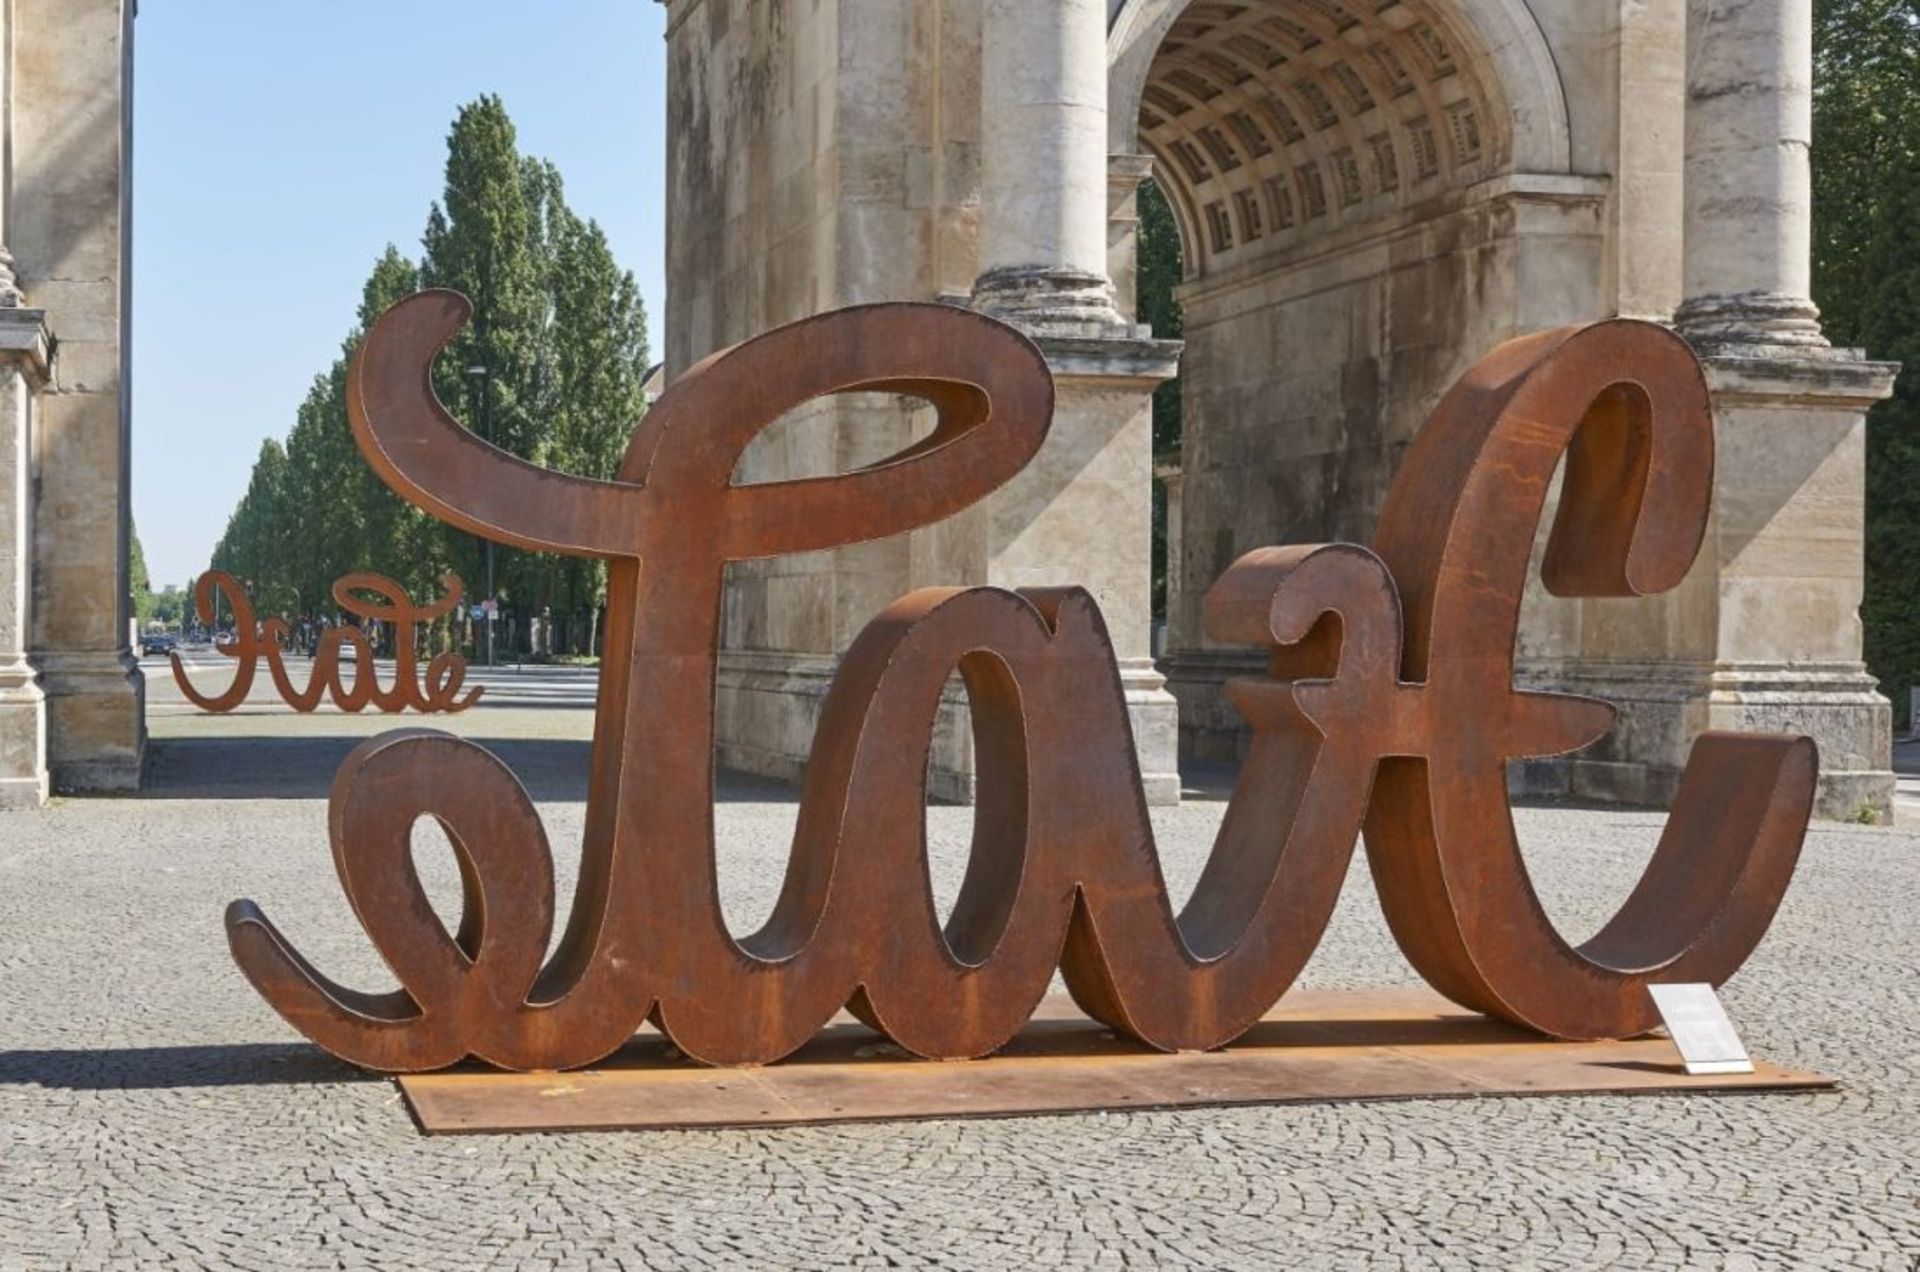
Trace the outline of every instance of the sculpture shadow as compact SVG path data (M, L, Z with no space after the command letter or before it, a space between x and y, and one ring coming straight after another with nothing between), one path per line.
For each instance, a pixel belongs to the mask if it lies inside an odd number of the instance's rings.
M146 1090L380 1082L382 1077L351 1066L304 1042L276 1044L233 1044L153 1047L22 1050L0 1052L0 1085L23 1085L70 1091Z
M271 799L325 799L347 754L366 739L361 736L288 737L268 736L153 740L141 798L158 800ZM472 739L508 764L536 802L583 802L587 796L590 743L583 739ZM718 802L791 802L798 798L794 788L775 780L723 771L715 785Z

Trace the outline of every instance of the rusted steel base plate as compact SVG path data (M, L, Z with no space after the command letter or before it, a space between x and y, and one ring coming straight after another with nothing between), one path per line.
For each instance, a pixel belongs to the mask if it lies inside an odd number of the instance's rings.
M723 1127L1033 1115L1100 1110L1486 1096L1827 1090L1832 1079L1758 1062L1756 1074L1688 1077L1664 1037L1602 1043L1558 1043L1464 1011L1424 988L1364 991L1295 991L1251 1033L1221 1052L1169 1055L1147 1052L1083 1018L1066 998L1049 999L1012 1045L985 1061L948 1063L912 1060L857 1023L835 1024L787 1062L756 1069L713 1069L685 1062L657 1034L643 1034L602 1068L562 1074L522 1074L461 1070L399 1078L420 1127L429 1134Z

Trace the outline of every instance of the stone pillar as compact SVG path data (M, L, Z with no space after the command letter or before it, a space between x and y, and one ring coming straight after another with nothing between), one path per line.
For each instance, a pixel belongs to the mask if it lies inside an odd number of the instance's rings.
M1806 733L1822 751L1818 815L1840 819L1890 816L1896 781L1891 770L1892 712L1862 661L1865 417L1871 405L1890 394L1898 367L1861 361L1856 351L1836 351L1828 357L1777 359L1716 355L1707 360L1716 409L1716 512L1709 551L1717 550L1719 577L1716 658L1708 687L1705 728Z
M12 304L0 303L0 809L33 808L45 803L48 792L46 703L37 672L28 660L32 590L33 427L36 402L48 379L51 344L42 311L17 307L17 289Z
M1688 107L1686 131L1686 297L1675 318L1681 330L1702 352L1765 347L1798 352L1827 347L1811 297L1812 0L1688 0Z
M989 503L986 582L1010 588L1071 583L1087 586L1101 605L1115 645L1149 802L1168 805L1179 801L1177 707L1151 657L1152 390L1177 373L1178 343L1156 341L1117 309L1109 258L1131 259L1135 191L1151 166L1142 160L1109 162L1106 0L985 0L982 29L980 158L982 201L974 306L1024 329L1039 343L1055 373L1058 403L1052 434L1032 466Z
M985 0L981 70L981 179L980 274L974 289L975 306L1018 325L1045 328L1057 334L1094 335L1121 325L1108 272L1107 19L1105 0Z
M145 757L144 683L129 645L129 388L127 378L132 0L12 0L10 91L11 195L5 234L23 290L46 314L59 346L58 368L35 421L40 483L34 507L31 653L46 692L49 765L56 790L130 790L139 786Z
M1862 665L1859 611L1863 588L1865 414L1872 404L1890 394L1896 367L1865 361L1860 351L1830 349L1810 296L1812 0L1690 0L1685 298L1675 322L1706 360L1716 408L1716 515L1700 568L1714 571L1709 663L1685 716L1700 727L1803 732L1816 738L1823 758L1818 815L1841 818L1890 813L1894 788L1890 767L1891 709ZM1679 730L1670 764L1675 771L1697 729Z

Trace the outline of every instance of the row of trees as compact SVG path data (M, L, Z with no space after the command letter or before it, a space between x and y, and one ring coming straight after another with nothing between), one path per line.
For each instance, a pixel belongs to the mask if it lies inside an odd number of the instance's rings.
M435 366L435 387L443 402L471 428L486 422L495 444L531 462L583 476L612 477L644 406L643 384L649 359L646 317L634 276L617 265L602 229L567 206L560 175L551 163L520 154L513 125L500 99L487 95L461 109L448 139L444 197L429 212L418 261L389 246L365 283L357 320L332 366L316 378L286 439L263 441L248 487L212 556L212 566L246 581L258 613L333 618L332 583L353 570L373 570L396 579L419 601L439 595L441 576L451 569L466 581L470 602L483 599L485 576L481 544L404 503L375 478L352 442L345 406L347 364L368 327L390 304L423 287L455 288L473 300L476 317ZM605 568L598 563L498 548L496 570L498 601L521 634L529 617L550 611L560 651L587 649L605 593Z
M136 529L129 527L129 576L134 615L143 631L154 621L169 627L185 624L192 619L191 584L185 589L171 584L157 592L153 590L143 548Z
M1874 408L1867 427L1866 593L1862 611L1867 663L1905 721L1909 686L1920 685L1920 4L1913 0L1816 0L1814 280L1827 334L1838 345L1864 347L1872 357L1903 362L1908 370L1898 379L1893 399Z
M368 323L392 301L422 285L454 286L476 300L476 321L438 366L441 398L471 423L481 417L479 394L489 385L496 442L532 461L595 477L611 475L643 404L641 384L648 358L645 315L631 275L618 268L598 227L569 210L553 165L519 155L511 122L498 99L488 96L462 109L450 135L444 200L431 209L418 263L391 248L376 264L340 359L316 380L286 443L264 442L249 488L214 555L213 564L254 582L260 609L292 615L327 611L332 580L352 569L373 568L397 578L419 597L433 593L441 573L454 568L477 590L482 578L478 545L404 505L374 479L353 449L342 398L346 359ZM1920 369L1920 4L1913 0L1816 0L1815 292L1832 339ZM1868 433L1867 660L1889 691L1920 682L1920 373L1903 375L1893 400L1872 413ZM508 609L579 617L603 599L604 573L598 564L501 552L500 597ZM1163 338L1179 336L1179 247L1169 207L1150 186L1141 199L1140 295L1143 316ZM1179 388L1164 386L1155 405L1155 451L1178 451ZM1155 535L1156 611L1163 602L1167 546L1161 513Z

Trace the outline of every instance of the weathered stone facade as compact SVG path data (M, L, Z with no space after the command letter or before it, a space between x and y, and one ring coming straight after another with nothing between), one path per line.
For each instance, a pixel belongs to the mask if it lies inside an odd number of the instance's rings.
M1047 451L1016 486L953 523L859 548L733 567L720 712L722 760L766 773L797 774L836 658L869 616L918 584L1082 582L1096 593L1116 637L1150 796L1177 798L1176 753L1227 756L1242 744L1218 687L1248 660L1200 636L1198 599L1226 562L1258 544L1367 536L1411 433L1452 378L1502 338L1546 326L1624 314L1675 322L1707 357L1719 408L1718 511L1699 568L1674 596L1634 603L1530 599L1519 651L1529 681L1605 693L1626 708L1615 736L1573 760L1524 766L1523 786L1629 800L1665 800L1697 732L1720 725L1804 729L1822 744L1824 814L1887 808L1889 711L1860 664L1863 413L1889 390L1893 369L1826 346L1808 292L1811 0L723 0L666 0L670 30L668 371L775 324L835 306L900 298L973 304L1025 326L1045 348L1060 378L1060 416ZM127 648L127 254L132 0L3 0L6 168L0 190L0 803L34 802L48 786L109 790L138 784L144 756L140 676ZM768 435L742 463L743 481L841 470L895 450L927 425L912 404L870 396L815 403ZM1185 243L1185 354L1133 325L1134 189L1151 170L1171 198ZM1168 476L1176 535L1166 659L1156 668L1149 649L1150 392L1179 368L1185 400L1186 449ZM970 784L962 702L953 697L932 787L965 796Z
M913 586L975 582L1021 586L1077 581L1096 593L1114 635L1152 799L1178 799L1175 704L1150 658L1147 580L1150 552L1150 390L1173 374L1177 348L1148 339L1118 312L1108 272L1109 233L1124 235L1137 177L1113 176L1106 146L1102 0L929 4L852 0L823 4L690 2L669 6L669 290L666 325L668 373L771 326L832 307L893 299L975 301L1024 325L1045 347L1058 375L1059 411L1047 448L1015 484L953 522L876 544L733 567L718 712L721 760L752 771L790 777L800 771L836 657L875 613ZM849 397L815 403L767 433L741 464L742 481L840 472L898 450L927 425L926 413L893 398ZM931 789L963 798L971 786L959 690L944 715ZM982 200L985 173L1000 196Z
M139 786L145 757L143 682L129 647L127 325L133 0L0 0L5 170L0 173L0 528L0 807L37 804L49 790L127 790Z
M1889 711L1859 662L1863 411L1890 388L1892 369L1825 346L1808 293L1811 0L1091 0L670 0L669 371L783 320L862 300L947 299L997 312L1037 335L1063 377L1057 456L1034 479L958 525L822 557L740 567L729 595L730 678L719 705L726 758L766 772L796 772L834 654L894 594L923 583L1086 581L1123 645L1145 770L1171 795L1164 689L1147 661L1148 393L1171 369L1169 351L1131 327L1133 188L1152 170L1175 208L1185 256L1184 453L1170 477L1173 575L1165 669L1187 755L1231 757L1244 742L1220 683L1258 660L1203 640L1198 607L1206 586L1239 554L1266 543L1369 538L1388 483L1412 434L1456 376L1501 340L1532 330L1621 314L1677 323L1708 359L1719 411L1718 511L1708 546L1690 582L1672 597L1629 603L1530 598L1519 651L1528 681L1605 694L1624 705L1616 735L1573 760L1523 765L1515 780L1529 789L1658 803L1669 798L1693 737L1706 727L1784 727L1814 734L1824 754L1823 814L1889 807ZM841 469L898 446L916 426L906 407L869 401L815 405L742 466L749 480ZM953 735L936 785L965 789L965 741Z

